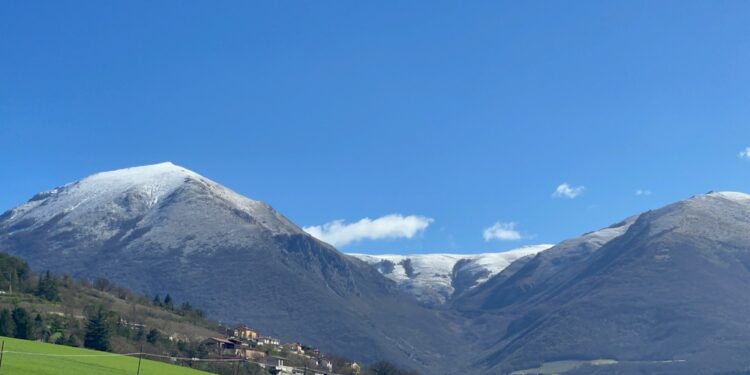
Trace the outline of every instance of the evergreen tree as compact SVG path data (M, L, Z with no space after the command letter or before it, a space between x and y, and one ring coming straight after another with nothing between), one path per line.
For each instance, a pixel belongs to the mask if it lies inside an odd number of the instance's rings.
M33 334L32 330L33 326L28 312L24 308L20 307L15 307L11 313L15 328L15 333L14 337L21 339L28 339L33 338Z
M80 345L79 340L72 334L70 335L69 335L65 343L65 345L67 345L73 347L79 347Z
M145 334L143 326L140 326L137 331L134 338L135 341L139 342L144 339Z
M31 271L27 264L21 259L4 253L0 253L0 289L9 292L17 293L26 291L30 286Z
M163 304L159 295L160 294L156 294L153 300L153 304L156 306L163 306Z
M7 308L0 311L0 336L14 337L15 333L15 325L10 311Z
M50 301L55 301L59 300L59 296L58 285L57 279L48 271L42 277L40 274L39 280L35 294L40 297L44 298Z
M183 313L188 313L192 311L192 307L189 302L185 302L181 304L180 309Z
M171 297L169 293L165 296L164 302L164 306L169 310L172 310L174 306L173 307L173 302Z
M86 331L84 339L84 347L102 351L108 351L111 349L110 340L110 330L107 311L100 307L90 314L86 327Z
M157 342L160 336L159 331L155 329L151 329L147 335L147 337L146 338L149 343L154 344Z
M38 339L45 341L47 341L49 336L43 317L39 314L37 314L34 320L34 336Z

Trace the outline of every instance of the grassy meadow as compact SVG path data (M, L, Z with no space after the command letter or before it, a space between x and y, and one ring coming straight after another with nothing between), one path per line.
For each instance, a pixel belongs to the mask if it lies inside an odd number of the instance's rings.
M97 375L101 374L122 375L135 375L138 367L138 358L119 355L65 346L4 337L0 337L5 343L5 350L0 368L0 375L10 374L15 375ZM185 367L144 359L141 364L140 375L196 375L208 373ZM21 352L34 353L34 355L24 354L13 352Z

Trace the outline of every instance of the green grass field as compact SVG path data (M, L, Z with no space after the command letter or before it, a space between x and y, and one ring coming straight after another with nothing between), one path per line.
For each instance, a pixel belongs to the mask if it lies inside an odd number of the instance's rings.
M5 351L0 369L0 375L98 375L102 374L125 375L137 374L138 358L123 356L112 356L112 354L64 346L10 338L0 337L5 343ZM196 375L208 373L184 367L144 359L141 364L140 375ZM37 355L22 354L14 352L29 352ZM78 357L74 355L87 355L82 357Z

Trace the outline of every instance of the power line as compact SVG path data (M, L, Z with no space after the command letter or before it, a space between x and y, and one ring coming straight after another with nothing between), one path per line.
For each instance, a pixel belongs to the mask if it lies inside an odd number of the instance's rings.
M219 359L201 358L179 357L141 352L136 352L119 354L113 353L91 354L57 354L30 352L7 350L0 350L0 367L2 364L2 360L5 354L12 354L47 357L80 357L95 358L99 357L103 358L110 357L145 357L167 359L173 361L213 362L223 363L240 362L244 362L253 364L266 366L266 363L251 360L243 358L229 358ZM297 370L308 371L307 367L301 367L287 366L293 369Z

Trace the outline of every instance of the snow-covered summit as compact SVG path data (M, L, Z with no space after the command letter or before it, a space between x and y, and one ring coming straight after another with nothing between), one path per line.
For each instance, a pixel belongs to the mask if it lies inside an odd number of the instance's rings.
M439 305L444 303L457 292L476 287L504 269L514 261L525 256L535 254L554 246L549 244L542 244L523 247L504 252L473 254L453 254L445 253L402 255L391 254L379 255L357 254L349 254L374 266L380 273L394 281L404 290L413 295L421 302L430 305Z
M723 191L719 192L712 192L705 195L712 197L718 197L741 203L746 203L750 202L750 195L745 193L740 192L728 191Z
M95 237L107 238L122 229L118 227L122 222L137 221L139 226L159 226L160 210L165 209L168 200L180 191L184 201L189 196L207 202L213 202L212 207L220 207L233 212L242 212L260 225L276 233L286 233L300 231L297 227L265 203L247 198L213 181L185 168L167 161L158 164L148 165L97 173L79 180L36 195L27 202L2 215L3 222L7 225L22 221L27 229L41 226L54 219L77 224L88 223L91 235Z
M202 178L198 174L168 162L158 164L128 168L94 174L78 181L70 183L36 195L29 201L13 210L13 216L23 215L28 213L37 219L47 219L52 216L64 213L70 214L77 210L82 211L110 202L123 195L129 193L141 196L148 207L153 206L180 186L189 178Z

